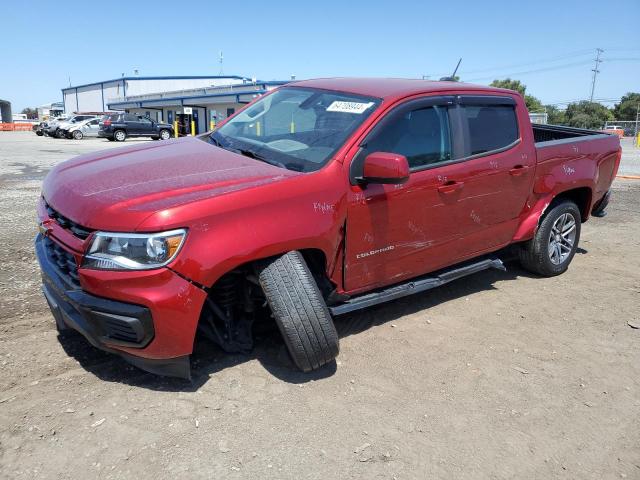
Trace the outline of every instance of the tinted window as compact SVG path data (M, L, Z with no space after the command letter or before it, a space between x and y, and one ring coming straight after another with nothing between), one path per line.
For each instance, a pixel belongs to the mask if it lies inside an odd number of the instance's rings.
M509 105L486 105L472 106L468 105L463 108L463 114L467 119L469 130L470 155L475 155L503 148L513 143L518 137L518 130L516 117L514 107Z
M139 121L144 124L151 124L151 120L150 119L141 117L140 119L139 117Z
M134 115L129 114L125 114L124 117L124 121L127 122L138 122L138 117Z
M364 154L380 151L402 154L407 158L410 168L414 169L451 160L452 156L451 149L451 139L447 108L443 106L431 106L398 114L379 131L375 133L371 140L367 140Z

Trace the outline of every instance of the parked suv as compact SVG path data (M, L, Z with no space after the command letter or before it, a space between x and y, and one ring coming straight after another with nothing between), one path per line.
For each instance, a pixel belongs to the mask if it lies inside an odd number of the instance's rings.
M128 137L150 137L155 140L161 139L164 140L170 139L173 133L173 127L169 124L156 122L146 117L123 113L106 116L99 125L98 137L106 138L111 141L124 141Z

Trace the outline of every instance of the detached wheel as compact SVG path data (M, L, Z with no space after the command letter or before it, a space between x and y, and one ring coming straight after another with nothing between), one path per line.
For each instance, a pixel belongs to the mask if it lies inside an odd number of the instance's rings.
M125 141L126 137L126 133L122 130L116 130L114 133L114 140L120 142L121 142Z
M164 129L160 131L160 139L162 140L166 140L170 139L171 135L169 130Z
M77 140L81 140L83 138L83 134L82 131L78 130L75 130L72 134L73 139Z
M294 362L301 371L308 372L317 369L333 360L339 354L339 339L332 318L314 279L302 255L295 250L268 262L259 268L259 281L277 324L283 336L285 343Z
M525 269L543 276L549 277L565 273L576 252L580 236L581 226L581 217L580 210L574 202L566 200L559 203L552 207L545 215L533 239L522 245L519 251L520 262Z

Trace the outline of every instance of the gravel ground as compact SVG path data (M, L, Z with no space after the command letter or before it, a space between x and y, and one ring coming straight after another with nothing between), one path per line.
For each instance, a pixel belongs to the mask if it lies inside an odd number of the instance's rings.
M30 132L0 132L0 239L4 247L0 253L0 478L22 479L147 478L313 479L336 478L397 479L453 478L600 479L640 478L640 332L627 323L640 323L640 181L616 180L608 216L584 224L580 250L567 274L549 279L537 278L508 263L508 272L486 271L444 287L339 319L341 351L337 364L308 376L293 370L278 334L266 332L251 356L225 355L207 343L197 345L193 383L151 376L89 346L80 336L59 340L42 296L31 240L36 233L34 207L43 177L52 165L80 153L116 146L103 140L68 141L37 137Z

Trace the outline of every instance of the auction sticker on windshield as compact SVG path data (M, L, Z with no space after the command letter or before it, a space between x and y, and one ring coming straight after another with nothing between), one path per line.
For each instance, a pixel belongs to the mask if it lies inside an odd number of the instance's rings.
M337 112L350 113L361 114L373 105L374 105L374 102L363 103L359 102L338 101L334 101L327 107L326 111L331 112Z

